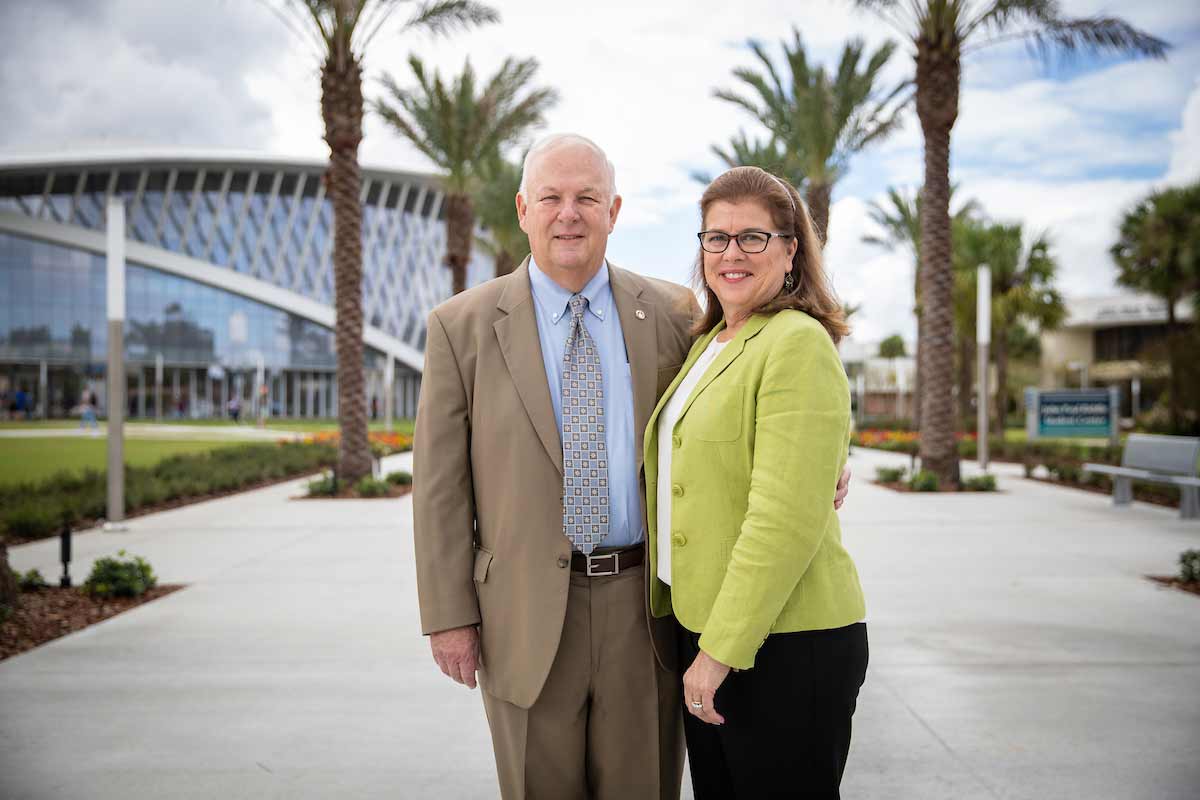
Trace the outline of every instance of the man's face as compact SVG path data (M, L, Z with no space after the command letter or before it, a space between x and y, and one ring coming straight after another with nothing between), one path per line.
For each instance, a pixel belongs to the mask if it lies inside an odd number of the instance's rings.
M556 272L594 271L602 265L608 236L615 225L622 199L610 193L608 173L600 156L583 144L567 143L543 152L533 160L526 175L526 196L517 195L517 209L520 226L529 238L531 252L536 263L553 277Z

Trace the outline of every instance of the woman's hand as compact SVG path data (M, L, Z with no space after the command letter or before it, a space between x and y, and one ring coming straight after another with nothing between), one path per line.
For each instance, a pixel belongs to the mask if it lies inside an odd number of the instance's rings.
M725 722L724 717L717 712L714 706L715 693L730 672L730 667L716 660L701 650L683 677L685 707L690 713L706 723L719 725Z

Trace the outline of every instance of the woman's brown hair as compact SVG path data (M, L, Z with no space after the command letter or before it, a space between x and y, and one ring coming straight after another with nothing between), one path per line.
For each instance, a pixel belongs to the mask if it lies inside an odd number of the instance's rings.
M832 288L824 270L820 244L807 209L795 188L783 180L757 167L745 166L730 169L711 182L701 197L700 206L703 222L713 202L756 201L768 210L778 232L793 235L798 244L789 272L793 280L792 289L782 288L779 294L753 311L759 314L772 314L785 309L797 309L805 312L821 323L836 344L850 332L843 308ZM723 319L723 312L717 296L704 280L704 251L700 249L695 268L695 280L698 288L702 288L706 297L705 312L692 332L699 334L708 332Z

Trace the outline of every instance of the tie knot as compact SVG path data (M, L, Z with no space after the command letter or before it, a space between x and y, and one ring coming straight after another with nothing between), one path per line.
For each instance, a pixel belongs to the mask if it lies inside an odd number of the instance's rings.
M569 304L573 317L577 318L581 318L584 310L587 304L587 298L580 294L577 294L570 297Z

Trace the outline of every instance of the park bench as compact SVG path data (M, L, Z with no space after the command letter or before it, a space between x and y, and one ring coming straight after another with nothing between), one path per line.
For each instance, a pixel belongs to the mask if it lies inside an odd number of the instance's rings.
M1130 434L1126 441L1120 466L1090 463L1083 464L1083 471L1110 475L1113 480L1113 505L1128 505L1133 499L1132 482L1136 480L1177 486L1181 493L1180 517L1186 519L1200 518L1200 478L1197 471L1197 463L1200 458L1200 438L1162 435Z

